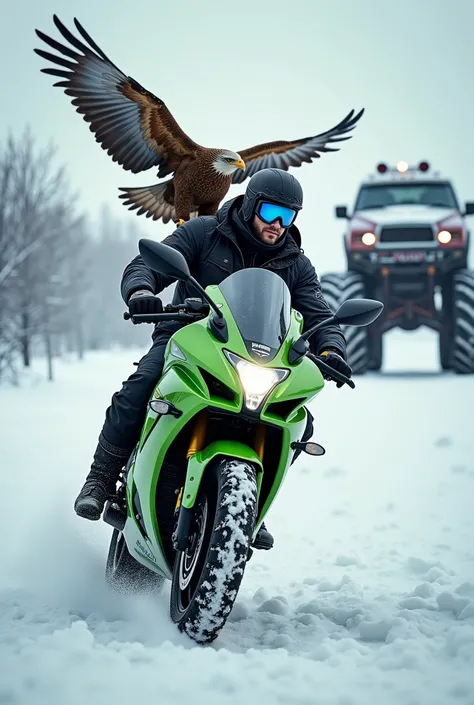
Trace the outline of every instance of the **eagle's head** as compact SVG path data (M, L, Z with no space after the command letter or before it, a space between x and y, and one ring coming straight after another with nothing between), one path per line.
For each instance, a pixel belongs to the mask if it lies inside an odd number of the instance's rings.
M244 162L238 153L228 150L223 150L213 162L213 167L218 174L226 176L230 176L238 169L245 170L246 167Z

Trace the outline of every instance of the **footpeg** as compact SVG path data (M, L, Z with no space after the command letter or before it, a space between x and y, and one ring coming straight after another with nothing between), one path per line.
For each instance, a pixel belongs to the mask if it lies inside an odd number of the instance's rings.
M108 500L106 503L103 514L103 520L110 525L119 531L122 532L125 526L126 521L127 517L126 513L115 503Z
M252 544L252 548L259 550L269 550L273 548L274 542L273 536L269 533L264 524L262 524Z

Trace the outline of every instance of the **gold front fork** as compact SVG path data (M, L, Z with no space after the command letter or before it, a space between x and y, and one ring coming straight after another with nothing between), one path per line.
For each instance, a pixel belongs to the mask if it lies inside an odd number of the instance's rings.
M207 411L202 411L197 416L187 452L187 459L196 454L203 447L207 432L209 417Z
M259 456L260 459L263 463L263 457L264 453L266 436L267 428L264 424L259 424L256 429L254 443L254 449Z
M188 459L197 453L203 447L207 433L209 417L208 413L204 410L198 414L195 420L194 427L192 432L186 458ZM184 487L181 487L180 489L175 508L178 509L181 504Z

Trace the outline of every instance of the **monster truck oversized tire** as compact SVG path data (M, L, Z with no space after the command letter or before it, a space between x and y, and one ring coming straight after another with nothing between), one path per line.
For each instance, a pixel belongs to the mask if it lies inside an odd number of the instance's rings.
M343 302L349 299L366 297L364 279L360 274L350 271L343 273L329 273L322 275L320 279L322 291L331 310L335 312ZM345 326L341 326L347 342L347 360L354 374L362 374L370 369L368 332L366 327Z
M474 374L474 271L464 269L456 272L453 277L453 336L451 362L452 370L460 374Z

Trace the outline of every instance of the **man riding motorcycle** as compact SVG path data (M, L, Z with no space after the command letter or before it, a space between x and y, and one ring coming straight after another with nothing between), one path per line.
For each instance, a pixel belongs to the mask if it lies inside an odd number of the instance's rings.
M250 267L264 267L277 273L286 283L291 293L292 305L304 318L304 331L333 314L323 296L315 269L301 248L301 236L294 222L303 205L303 191L297 179L282 169L271 168L261 170L251 177L245 193L224 203L215 216L201 216L184 223L162 242L181 252L187 261L191 274L202 286L217 285L235 271ZM123 384L122 389L114 394L107 410L90 471L74 505L77 515L92 520L99 520L108 497L114 495L119 474L138 441L147 410L147 403L162 372L166 345L170 337L183 323L163 321L156 325L152 336L153 344L148 352L140 361L136 370ZM156 295L176 280L149 269L139 254L127 265L122 276L121 293L131 315L157 313L163 310L162 302ZM333 324L324 327L310 339L311 354L324 356L325 363L350 378L352 371L346 360L346 342L340 326ZM268 549L273 546L273 538L263 523L253 543L253 548ZM172 303L178 303L197 294L187 282L178 281ZM307 442L313 433L312 416L308 411L308 421L302 440Z

